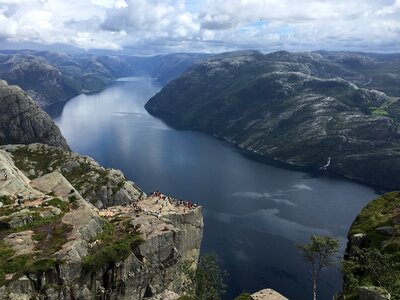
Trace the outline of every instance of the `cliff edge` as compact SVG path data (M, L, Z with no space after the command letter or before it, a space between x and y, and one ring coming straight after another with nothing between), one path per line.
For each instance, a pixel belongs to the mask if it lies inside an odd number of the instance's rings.
M391 192L385 194L369 203L360 213L356 218L349 231L348 238L348 243L343 264L344 284L344 299L358 299L362 300L373 299L400 299L400 198L400 192Z
M185 261L197 262L202 236L203 223L201 207L191 203L171 198L158 192L148 195L139 190L132 182L126 180L121 172L103 168L91 159L41 144L3 146L0 151L0 299L137 299L163 297L162 295L179 293L181 285L181 263ZM101 210L95 207L83 194L92 199L97 198L92 192L103 187L110 191L109 198L91 202L101 204ZM97 177L106 178L105 182L94 181L76 182L71 174L96 177L97 172L103 172ZM54 166L47 166L38 158L47 154L47 162ZM29 170L21 170L18 165L30 166ZM30 151L28 155L21 161L23 151ZM59 160L62 153L68 160ZM74 167L69 167L73 161L78 164Z

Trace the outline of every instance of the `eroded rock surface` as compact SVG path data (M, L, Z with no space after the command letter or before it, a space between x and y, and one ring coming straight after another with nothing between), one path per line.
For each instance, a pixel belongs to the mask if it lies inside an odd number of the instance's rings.
M122 180L121 189L134 189L133 184L123 178L123 174L115 170L110 171L102 168L91 159L43 145L36 144L28 146L7 146L0 150L0 166L4 172L0 176L0 200L3 205L0 209L0 249L2 256L0 263L0 299L140 299L146 298L159 299L176 299L181 291L182 275L181 264L185 261L197 263L202 236L203 221L200 207L192 203L174 199L157 192L148 196L143 193L128 194L119 205L99 209L92 205L64 175L62 163L72 164L75 160L86 165L84 171L102 170L104 176L115 176ZM28 166L38 175L30 179L18 168L13 159L17 159L16 151L29 149L30 157L39 157L46 153L46 161L61 160L61 165L44 166L37 160ZM89 182L83 185L86 192L94 182ZM57 152L55 156L50 155L49 149Z
M0 144L26 144L38 142L58 147L65 150L69 150L69 146L58 128L48 115L21 89L18 86L8 85L6 81L0 80Z

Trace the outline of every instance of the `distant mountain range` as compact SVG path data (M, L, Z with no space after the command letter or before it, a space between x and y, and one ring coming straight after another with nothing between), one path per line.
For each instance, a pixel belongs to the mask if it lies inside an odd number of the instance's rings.
M221 54L193 66L180 77L170 82L146 104L146 109L154 115L179 128L199 130L233 142L243 148L284 163L320 170L325 170L386 189L400 189L400 178L397 173L400 168L400 77L400 54L370 54L339 52L290 53L283 51L265 54L253 50Z
M65 101L81 93L90 93L98 91L110 85L119 77L138 75L151 76L163 84L178 76L188 67L205 56L197 54L173 54L150 57L120 56L99 56L88 54L70 54L55 52L24 50L2 50L0 54L0 78L11 84L19 85L23 89L43 108L48 109L50 105Z

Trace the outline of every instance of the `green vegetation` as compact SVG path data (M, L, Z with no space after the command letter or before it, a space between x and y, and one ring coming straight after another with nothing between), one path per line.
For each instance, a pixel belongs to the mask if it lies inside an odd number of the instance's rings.
M345 279L345 284L346 296L353 297L357 297L357 288L360 286L376 286L384 289L392 295L391 299L400 300L400 253L391 254L383 253L379 250L375 248L355 248L350 258L342 262L342 272Z
M342 272L345 280L344 291L346 297L358 298L357 287L362 286L376 286L385 289L392 295L392 299L400 300L400 209L400 192L392 192L385 194L369 203L359 214L353 224L349 232L349 238L356 234L363 234L360 248L353 245L350 250L350 254L342 263ZM392 229L387 232L376 230L381 227Z
M21 255L15 256L15 252L10 246L6 245L4 241L0 241L0 287L9 281L5 278L7 274L16 274L12 277L17 277L23 274L45 272L51 269L56 265L60 263L57 260L49 258L37 258L37 255L30 254L28 255ZM45 255L39 255L42 257Z
M42 206L47 207L47 206L51 206L59 208L62 212L67 212L68 210L68 204L64 201L58 198L54 198L52 199L47 201L42 204Z
M310 240L308 243L297 245L303 256L303 260L311 264L311 271L313 291L313 299L316 300L317 298L317 284L318 278L320 273L323 268L329 267L335 264L334 256L337 254L339 246L339 242L338 240L328 236L323 236L311 235Z
M113 194L114 194L121 190L123 187L125 183L125 182L126 181L122 180L119 182L118 183L114 188L113 186L112 190Z
M233 300L253 300L253 297L252 299L251 294L247 293L243 293L241 294Z
M198 265L196 269L189 262L183 263L182 270L185 277L183 284L186 299L203 300L220 300L223 293L225 293L226 286L223 280L227 275L226 272L221 272L217 265L216 255L205 255L200 258Z
M388 239L388 237L376 231L377 228L385 226L393 226L396 232L395 236L400 236L400 228L394 225L392 220L394 216L398 214L398 208L400 204L400 192L390 192L370 202L358 215L352 225L349 232L349 236L359 233L366 234L366 243L373 247L380 248L382 242Z
M68 198L70 205L71 203L72 209L77 209L79 206L77 200L78 200L76 196L74 194L73 196L69 196Z
M84 269L88 272L100 270L102 268L106 266L112 265L127 258L137 246L139 246L143 241L137 233L137 228L133 227L128 219L116 219L112 222L105 221L103 229L96 237L93 241L98 241L98 244L93 247L84 259L83 264Z
M6 274L16 274L17 277L23 274L32 273L44 272L51 269L60 262L51 256L56 252L59 251L66 242L69 234L72 230L73 226L63 223L60 216L55 216L55 217L36 219L33 222L21 227L17 228L0 231L0 237L2 238L13 232L19 232L28 230L28 229L33 231L32 240L40 242L35 245L33 251L36 253L15 256L15 252L10 246L5 244L4 240L0 240L0 286L4 285L7 281L6 278ZM32 213L37 214L37 212Z
M0 202L1 202L5 205L10 205L15 203L15 202L10 196L2 195L4 196L0 196Z
M0 209L0 216L7 216L19 210L20 208L17 207L5 208L4 207Z
M388 111L390 106L396 102L397 100L398 102L398 98L393 97L389 97L389 99L379 107L369 107L369 109L372 115L377 116L388 116L390 115Z
M105 169L95 164L90 160L83 160L80 158L75 158L68 153L56 148L52 148L41 145L35 150L31 152L28 146L21 146L12 152L16 166L27 174L31 169L35 169L35 175L28 175L31 180L47 173L51 170L57 170L77 189L80 194L92 203L98 200L95 195L102 187L111 185L113 193L117 192L124 186L125 180L123 177L116 179L120 180L114 184L110 179L109 172ZM63 168L64 165L72 162L74 166L71 168Z
M69 234L72 230L74 226L63 223L60 219L55 220L57 221L45 223L33 229L34 232L33 239L41 242L36 244L35 249L41 251L43 258L46 258L58 251L59 251L66 242Z

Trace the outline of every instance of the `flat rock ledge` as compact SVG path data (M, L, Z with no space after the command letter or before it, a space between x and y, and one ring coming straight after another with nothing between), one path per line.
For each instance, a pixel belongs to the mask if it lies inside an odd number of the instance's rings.
M287 300L289 299L285 297L280 294L274 290L272 289L264 289L251 295L251 298L255 300Z

